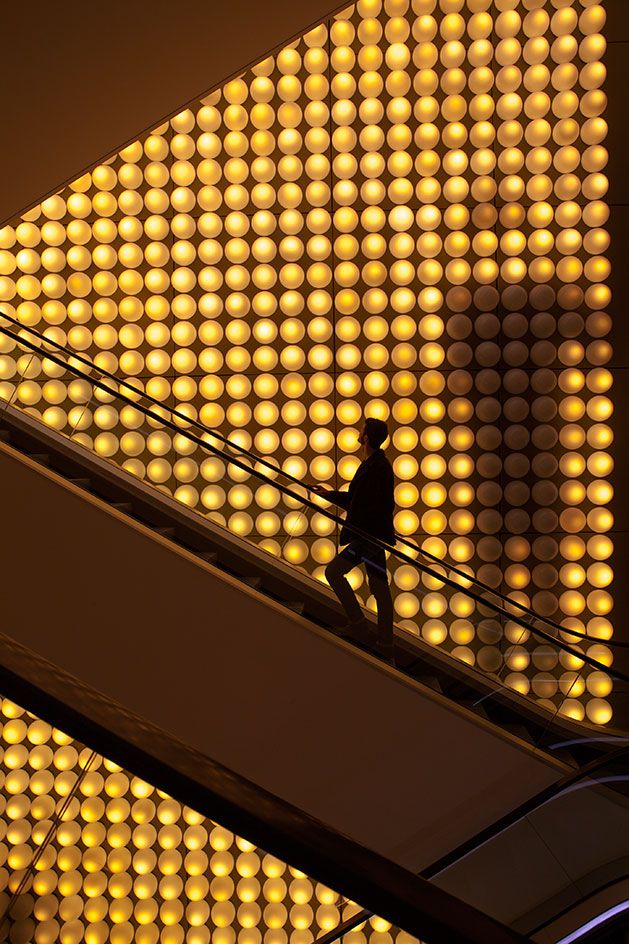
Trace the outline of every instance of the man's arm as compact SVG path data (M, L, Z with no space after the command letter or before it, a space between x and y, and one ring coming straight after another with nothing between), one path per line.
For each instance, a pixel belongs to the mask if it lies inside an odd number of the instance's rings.
M349 506L350 497L348 492L330 489L322 485L316 485L314 486L310 486L310 490L316 494L322 496L328 501L335 504L346 511Z
M324 497L329 501L346 510L349 508L350 497L348 492L337 490L330 490L326 492Z

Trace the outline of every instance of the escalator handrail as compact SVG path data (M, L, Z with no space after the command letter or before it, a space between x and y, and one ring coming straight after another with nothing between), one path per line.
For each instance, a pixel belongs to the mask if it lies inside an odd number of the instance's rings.
M627 755L629 761L629 748L625 745L617 750L596 758L547 787L512 811L499 819L417 874L431 882L439 876L487 843L505 834L513 827L548 803L560 799L563 793L567 793L570 788ZM332 944L344 935L348 934L373 915L366 909L362 909L319 941L324 941L328 944Z
M81 354L70 350L51 338L20 322L5 312L0 312L0 316L22 330L26 330L44 343L51 345L69 357L134 392L160 409L168 410L171 415L182 419L187 424L213 437L235 451L239 452L255 463L262 465L300 487L307 488L298 478L270 461L235 443L216 430L210 429L195 419L188 417L177 409L164 406L158 399L96 364ZM460 578L499 599L509 607L514 607L531 618L539 621L560 633L588 641L601 642L613 648L629 648L629 643L613 640L604 640L580 631L568 629L550 618L541 616L529 607L511 598L482 581L474 575L470 575L450 562L446 562L441 558L402 536L396 535L397 543L402 544L441 567L445 567ZM319 509L322 514L327 512L323 509Z
M461 585L444 574L440 574L386 542L374 537L353 525L348 525L343 519L301 495L296 494L287 487L272 480L262 472L234 457L227 457L228 463L260 479L280 492L345 527L360 540L377 546L418 569L432 578L471 598L547 642L559 648L580 660L620 681L629 682L629 675L605 665L516 616L505 611L496 603L486 600L474 591ZM221 458L226 459L223 452L200 437L182 428L172 421L160 416L97 379L88 377L77 368L49 352L43 352L38 345L0 325L0 332L39 355L68 370L76 376L102 390L108 395L121 400L151 419L192 441ZM184 414L178 414L187 422ZM171 410L160 405L161 409Z
M79 353L71 351L53 339L47 337L29 326L24 326L17 320L3 312L2 316L19 328L25 329L44 343L50 344L60 351L118 384L122 384L159 408L168 410L171 415L178 416L188 424L217 439L232 449L241 453L251 460L266 467L302 488L305 487L301 480L268 460L233 442L222 434L201 424L198 420L188 417L176 409L165 407L158 399L96 364ZM396 535L397 542L424 556L439 566L447 566L449 570L469 583L473 583L482 590L525 613L529 618L536 619L559 632L586 640L603 641L578 630L569 630L547 617L542 617L524 604L510 598L473 575L468 574L450 562L446 564L442 559L404 537ZM629 648L629 643L605 640L606 643L616 648Z

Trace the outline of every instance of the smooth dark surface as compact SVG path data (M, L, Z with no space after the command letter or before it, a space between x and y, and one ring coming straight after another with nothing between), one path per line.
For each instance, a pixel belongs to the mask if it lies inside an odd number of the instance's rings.
M609 179L609 188L607 199L612 207L629 204L629 149L627 145L627 94L623 87L626 81L627 69L627 57L629 53L629 39L616 42L609 42L604 60L607 71L607 77L605 88L608 98L607 110L604 116L609 126L608 136L604 144L609 150L609 162L606 169ZM622 0L624 6L629 12L629 4Z
M546 803L433 879L435 884L525 933L532 933L540 924L579 904L585 896L625 877L629 866L629 803L627 798L585 781Z
M609 41L625 41L629 40L629 5L626 0L603 0L604 6L607 12L606 34Z
M342 8L335 0L283 0L211 2L204 0L180 0L176 5L168 0L111 0L105 5L77 0L36 0L30 3L2 3L0 10L2 81L0 85L0 121L4 132L0 159L0 226L91 167L201 96Z
M614 799L625 804L629 792L624 775L629 769L629 747L626 739L618 738L613 742L608 744L608 752L585 763L521 806L455 850L442 860L435 862L421 873L426 879L432 879L476 852L480 848L500 836L547 804L554 802L560 795L581 789L582 785L605 779L606 789L616 792Z

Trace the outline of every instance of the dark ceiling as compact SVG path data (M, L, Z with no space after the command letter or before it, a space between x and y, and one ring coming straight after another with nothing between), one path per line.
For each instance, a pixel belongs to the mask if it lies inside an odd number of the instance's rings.
M110 0L106 5L73 0L56 3L40 0L33 3L4 3L0 12L3 81L0 85L0 113L3 129L0 157L0 225L18 215L108 155L269 52L285 44L343 6L333 0L222 0L213 3L207 0Z

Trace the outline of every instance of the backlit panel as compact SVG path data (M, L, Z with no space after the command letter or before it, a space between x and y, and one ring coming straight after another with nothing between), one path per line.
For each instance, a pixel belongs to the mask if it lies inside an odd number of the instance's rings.
M184 944L308 944L357 912L357 905L129 773L8 700L0 699L0 744L2 748L0 810L0 917L11 907L1 933L14 944L35 941L39 944L107 944ZM347 944L415 944L416 939L375 916L349 934Z
M542 613L596 638L585 650L609 665L611 556L610 401L606 177L603 6L585 0L362 0L110 159L2 233L0 296L26 323L43 328L170 403L307 480L342 484L358 466L356 435L365 416L381 416L391 424L390 456L397 476L397 532L420 539ZM17 400L60 430L78 429L83 442L232 529L319 576L335 550L335 534L322 516L308 519L251 480L223 483L220 461L205 462L160 431L149 435L112 407L83 411L65 379L49 376L45 367L18 386ZM509 684L580 720L609 721L609 681L567 656L558 657L457 614L443 596L439 605L411 593L414 578L403 567L393 573L397 615L407 629L490 671L499 670ZM21 369L39 370L3 341L2 394L10 398Z

